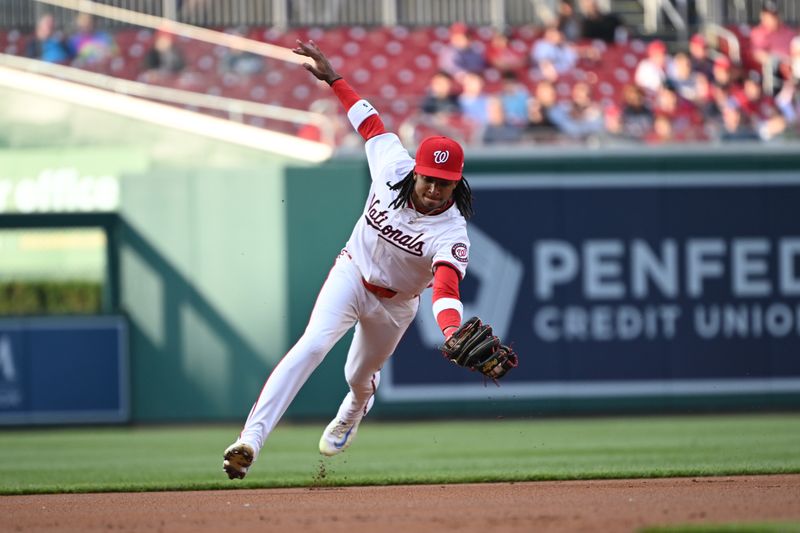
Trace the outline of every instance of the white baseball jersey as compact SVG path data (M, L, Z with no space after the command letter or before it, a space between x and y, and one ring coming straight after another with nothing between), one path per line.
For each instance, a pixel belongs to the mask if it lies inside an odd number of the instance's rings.
M347 243L347 249L367 282L397 291L399 297L414 297L431 284L433 276L433 266L440 263L452 265L463 279L468 261L469 242L465 221L455 204L439 214L425 216L410 205L397 210L389 205L399 194L388 187L402 180L414 167L415 163L394 133L384 133L368 140L365 145L372 181L365 208Z

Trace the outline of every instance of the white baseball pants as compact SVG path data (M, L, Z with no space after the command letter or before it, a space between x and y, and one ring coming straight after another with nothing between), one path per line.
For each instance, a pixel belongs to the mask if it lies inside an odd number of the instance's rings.
M345 377L350 389L339 408L337 417L349 421L359 421L371 408L379 381L381 367L391 355L416 314L420 299L379 298L363 286L361 273L346 252L342 252L336 260L319 294L305 332L274 369L265 384L246 421L240 440L252 446L257 454L302 386L331 349L351 327L356 326L354 337L348 353L345 368Z

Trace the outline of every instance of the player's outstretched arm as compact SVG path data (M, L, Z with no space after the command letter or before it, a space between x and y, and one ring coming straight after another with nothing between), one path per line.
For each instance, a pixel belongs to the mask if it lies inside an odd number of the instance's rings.
M296 54L304 56L313 60L314 64L307 63L303 63L303 67L311 73L318 79L331 85L337 80L343 78L334 69L324 54L312 39L305 43L298 39L296 47L292 51Z
M329 84L347 112L348 118L354 128L367 140L387 132L384 125L377 112L371 104L360 97L352 87L334 69L324 54L314 42L310 40L306 43L297 39L297 46L292 51L297 54L313 59L314 64L304 63L303 67L318 79Z

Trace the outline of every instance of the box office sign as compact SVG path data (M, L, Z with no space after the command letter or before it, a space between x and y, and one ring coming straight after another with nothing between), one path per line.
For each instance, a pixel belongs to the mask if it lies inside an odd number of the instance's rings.
M139 149L128 147L93 147L89 148L40 149L0 151L0 213L19 213L23 214L40 213L109 212L118 210L121 200L121 177L126 173L144 172L148 165L148 157Z

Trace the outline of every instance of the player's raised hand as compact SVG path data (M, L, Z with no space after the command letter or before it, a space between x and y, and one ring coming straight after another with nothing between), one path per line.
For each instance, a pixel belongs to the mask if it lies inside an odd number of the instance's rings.
M314 41L310 39L306 44L297 39L297 46L291 50L296 54L308 57L314 61L314 65L307 63L303 63L303 67L313 74L319 80L324 81L330 84L341 77L333 68L327 58Z

